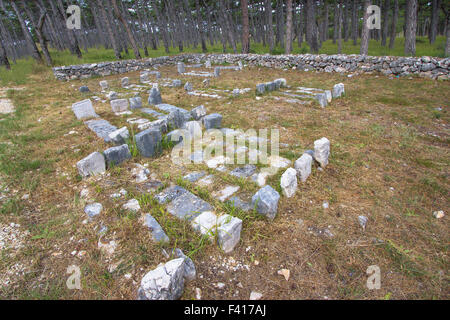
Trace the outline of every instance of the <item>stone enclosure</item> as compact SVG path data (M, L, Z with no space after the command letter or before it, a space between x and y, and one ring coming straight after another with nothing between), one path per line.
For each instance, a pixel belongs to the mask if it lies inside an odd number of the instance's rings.
M168 56L138 60L129 60L57 67L53 68L54 76L60 80L70 80L88 78L94 76L104 76L140 70L160 65L175 65L179 62L186 61L197 64L204 63L208 66L212 63L217 65L226 63L233 64L244 63L250 66L260 66L279 69L288 68L295 68L299 70L328 72L351 73L368 73L379 72L385 75L400 76L416 75L433 79L448 80L450 76L450 58L422 57L397 57L385 56L381 57L357 55L314 55L310 54L296 55L273 55L243 54L182 54L175 56ZM216 68L213 73L218 77L220 70Z
M319 137L310 143L311 148L295 161L258 149L263 143L272 144L267 137L258 136L255 132L222 127L223 115L209 112L203 104L188 110L166 103L158 87L178 88L183 85L183 80L166 78L159 72L145 70L140 73L139 84L133 84L127 76L117 81L115 87L120 86L134 95L130 99L109 90L112 83L105 80L99 80L100 95L104 95L104 99L97 96L91 97L97 102L109 104L113 115L125 119L127 125L119 128L99 116L90 98L72 104L73 115L85 124L96 136L104 141L105 148L86 155L75 164L80 177L87 180L102 174L124 162L133 160L133 152L137 152L141 157L153 159L159 157L163 148L169 148L172 153L171 162L178 163L175 154L180 153L188 162L203 165L203 170L185 172L182 180L164 188L160 181L149 180L150 170L139 164L134 164L135 184L143 189L151 189L153 199L171 215L190 225L194 231L216 243L219 249L227 255L239 244L244 225L242 219L229 214L224 214L217 210L216 203L225 203L243 212L253 212L265 218L269 224L277 216L280 197L294 197L299 185L308 179L313 165L323 172L328 164L331 150L330 141L325 137ZM188 82L184 83L184 94L197 95L211 98L236 97L254 92L256 99L270 98L281 99L294 104L309 104L315 101L323 108L346 93L342 82L329 89L298 87L291 87L284 78L256 84L254 88L227 90L216 89L217 95L194 87ZM148 272L142 280L137 295L138 299L177 299L181 297L185 282L194 279L196 274L193 261L178 249L173 259ZM182 62L176 63L177 74L202 77L220 77L220 69L229 69L238 72L244 68L242 61L232 66L212 66L209 60L204 64L215 72L187 71L200 65L186 65ZM171 239L165 232L165 226L149 213L143 213L143 228L147 228L153 241L164 245L170 243ZM224 175L257 185L259 189L254 195L241 194L240 185L231 183L215 188L217 175ZM101 224L97 227L102 229L101 220L103 207L101 203L95 202L86 204L85 211L87 221ZM190 191L184 184L210 188L213 201L208 201ZM266 183L268 177L276 175L280 170L282 174L279 183L281 193ZM131 199L121 205L124 210L140 212L139 200ZM136 110L150 115L157 120L135 117ZM249 161L235 166L231 160L242 156ZM185 155L185 148L194 140L194 152ZM228 144L228 139L220 140L210 138L216 136L232 137L232 143ZM119 199L126 194L124 190L110 196ZM89 88L83 86L82 92L90 92ZM195 142L199 137L203 137L195 148ZM130 132L129 126L135 128Z

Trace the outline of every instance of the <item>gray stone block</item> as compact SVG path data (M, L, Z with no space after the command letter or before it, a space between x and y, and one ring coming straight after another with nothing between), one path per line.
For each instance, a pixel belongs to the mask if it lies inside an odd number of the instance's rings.
M89 155L83 159L77 162L77 168L79 173L82 177L86 177L97 174L102 173L106 171L106 167L105 160L104 156L99 152L94 152Z
M177 197L168 205L167 210L172 215L182 219L192 220L200 214L205 211L212 211L213 207L208 203L188 191L184 192L184 193Z
M99 117L95 112L94 108L93 107L92 102L90 99L86 99L72 104L72 109L77 119L81 120L83 119Z
M202 105L200 105L190 111L192 112L190 112L194 120L199 120L206 115L206 108Z
M161 143L162 137L161 132L159 128L149 128L135 135L135 139L137 147L140 153L144 157L152 157L159 153L161 148Z
M264 83L259 83L261 84L257 84L256 87L256 93L259 94L264 94L266 90L266 87Z
M127 144L125 144L118 146L109 148L104 151L104 154L106 159L107 167L109 168L112 166L118 165L132 157L129 148Z
M125 77L121 79L121 86L124 87L128 86L129 84L129 78L127 77Z
M146 214L144 220L145 218L145 222L144 224L150 231L152 235L152 237L155 242L162 243L166 243L170 242L170 240L160 225L156 220L154 217L149 214Z
M201 178L206 175L205 171L200 171L198 172L193 172L188 174L183 177L183 179L188 181L192 183L195 182Z
M91 130L100 138L104 139L105 142L110 142L109 134L117 130L118 128L110 124L107 120L101 119L97 120L91 120L85 121L85 123L88 127Z
M162 100L160 92L158 88L154 87L152 87L149 92L148 104L153 105L161 104L162 102Z
M206 130L214 128L218 128L217 129L221 128L222 115L221 115L217 113L213 113L213 114L208 115L203 118L203 123Z
M330 154L330 141L326 138L324 137L320 139L315 141L314 142L314 159L319 163L322 168L326 167L328 163L328 159Z
M142 280L138 292L138 300L177 300L182 296L184 288L185 266L185 258L178 258L169 261L165 264L147 273Z
M172 81L172 87L176 87L175 88L183 86L182 85L182 84L181 80L176 79Z
M297 171L297 175L301 182L305 182L311 173L311 168L313 159L311 155L307 153L304 153L300 158L295 161L294 166L295 170Z
M345 94L345 90L343 82L338 84L334 85L332 92L332 98L337 98Z
M126 99L116 99L110 101L111 107L113 112L117 113L119 112L123 112L128 110L128 100Z
M253 210L251 203L241 200L238 196L234 196L228 200L228 204L229 203L236 208L240 209L246 212Z
M258 213L263 215L273 220L277 213L278 206L278 202L280 197L279 193L270 186L265 186L259 190L252 198L252 205L254 208L256 204L256 209Z
M108 135L110 140L114 143L118 145L120 145L126 143L126 140L129 139L129 132L127 127L124 127L112 132Z
M178 62L177 65L177 70L179 74L181 74L185 73L185 64L182 62Z
M164 190L155 196L154 199L160 204L162 204L170 202L176 198L189 191L179 186L172 186Z
M142 101L141 97L133 97L129 99L130 109L135 109L142 108Z
M79 89L79 91L83 93L88 92L90 91L88 87L86 86L81 86Z
M246 178L250 176L255 173L256 169L257 169L255 165L249 164L247 164L242 167L238 167L231 171L230 174L239 178L243 177Z
M226 214L219 217L217 225L218 225L217 232L218 243L220 248L226 253L230 253L235 247L238 243L240 239L240 235L242 228L242 220L236 217L233 217Z

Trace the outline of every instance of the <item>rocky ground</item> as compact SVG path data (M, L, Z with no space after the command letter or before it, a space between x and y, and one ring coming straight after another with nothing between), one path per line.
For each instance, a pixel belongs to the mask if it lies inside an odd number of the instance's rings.
M448 176L448 82L411 78L398 79L375 75L327 74L251 67L214 69L185 63L185 74L179 74L176 66L161 67L144 77L140 72L60 83L52 78L34 79L22 90L9 90L7 96L16 106L17 112L2 117L0 124L1 173L0 296L7 298L47 298L132 299L147 297L141 281L151 270L156 277L163 267L177 280L186 279L182 292L174 290L175 297L186 299L363 299L448 298L447 218ZM157 82L162 101L188 112L202 104L208 115L222 115L220 126L229 130L275 128L280 131L280 156L268 165L256 163L254 167L226 166L218 159L208 163L179 165L171 161L172 145L163 143L161 153L151 158L139 156L140 146L129 139L119 165L104 164L100 174L84 177L77 163L94 152L105 152L114 147L109 134L125 126L132 137L160 122L171 110L150 106L147 98L159 99L150 88ZM237 234L236 230L211 234L178 216L198 211L212 211L217 216L230 215L241 228L237 242L228 247L227 236ZM275 210L263 215L251 199L264 185L280 197ZM71 104L84 99L92 99L94 121L103 120L101 126L77 120ZM310 175L304 180L295 162L308 150L314 150ZM381 271L381 289L367 289L367 267L377 264ZM70 290L66 284L69 266L80 267L81 290ZM323 164L314 144L325 136L330 144L328 164ZM110 103L110 98L127 99L127 104L139 105L138 94L143 107L126 111L123 101ZM345 95L329 99L338 83L345 84ZM166 202L162 200L176 185L182 190ZM239 196L242 206L228 204L232 196ZM268 82L285 78L286 84L273 87ZM279 167L261 179L265 167ZM262 83L272 91L257 92L257 85ZM196 266L195 280L189 272L190 261ZM288 167L295 168L294 178L286 173ZM253 136L246 136L248 149ZM178 247L186 257L173 251Z

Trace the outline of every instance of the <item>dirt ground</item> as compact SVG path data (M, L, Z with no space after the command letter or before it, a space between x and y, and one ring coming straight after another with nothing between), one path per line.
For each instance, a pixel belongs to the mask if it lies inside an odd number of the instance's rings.
M252 291L261 292L264 299L449 299L448 225L449 171L449 125L450 83L416 78L388 78L380 75L346 75L247 67L242 71L222 70L220 78L211 78L208 91L251 88L251 92L235 97L217 92L223 99L188 96L183 88L160 87L164 102L189 110L203 103L209 113L217 112L223 115L222 127L247 129L276 128L280 130L280 142L289 146L281 149L280 155L294 161L319 138L326 137L332 142L329 165L321 172L315 164L311 175L292 198L281 197L276 218L270 221L253 213L233 212L244 221L240 242L231 254L225 254L215 245L198 236L190 227L171 216L152 199L152 193L141 192L131 173L134 163L147 165L152 180L160 181L166 186L179 182L182 175L200 169L216 174L217 182L210 188L185 185L193 193L214 204L217 212L230 213L231 209L213 199L210 193L230 181L229 177L203 165L177 166L171 162L169 149L156 159L136 157L100 176L81 180L76 169L76 162L95 151L101 151L109 147L72 114L71 103L94 96L105 99L97 82L108 79L111 90L125 93L120 84L121 75L67 82L56 81L51 73L33 78L24 90L8 90L8 96L16 107L16 113L0 116L0 222L6 245L0 250L0 297L7 299L135 299L140 281L144 274L169 259L162 252L178 247L191 257L197 269L197 279L186 285L182 299L196 299L196 288L201 289L201 299L248 299ZM254 91L255 84L286 77L288 85L329 89L339 82L345 83L345 96L334 100L324 109L316 103L302 105L275 99L282 96L276 91L257 98ZM151 213L161 224L171 239L170 245L162 247L153 242L141 219L145 213ZM99 220L87 223L83 208L90 199L103 204L100 222L109 228L99 241ZM119 127L126 125L126 117L114 116L108 102L94 101L94 106L100 117ZM178 75L175 66L159 68L164 77L192 82L194 89L201 89L203 78ZM367 267L377 264L381 271L381 289L372 291L367 288ZM69 290L66 285L70 264L81 268L81 290ZM138 213L125 212L121 207L130 198L137 198L142 208ZM259 189L254 183L233 180L244 194L251 195ZM107 243L113 239L117 244L114 254L109 255L98 247L98 242ZM267 182L278 191L282 169ZM109 196L123 188L129 193L124 197L114 200ZM358 222L360 214L369 218L365 231ZM139 72L129 73L130 83L139 83ZM92 92L83 94L77 90L82 85L87 85ZM436 219L432 213L441 210L445 213L444 218ZM288 280L277 272L288 268L290 275ZM90 190L87 198L79 197L82 189ZM146 108L148 95L145 90L141 96ZM13 246L7 247L11 237L15 239Z

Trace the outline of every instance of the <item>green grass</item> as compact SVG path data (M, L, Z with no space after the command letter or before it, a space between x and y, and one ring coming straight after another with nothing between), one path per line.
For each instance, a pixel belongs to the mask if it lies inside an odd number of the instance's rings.
M55 66L62 66L78 64L103 62L116 60L113 50L100 47L98 48L89 48L87 53L83 51L83 56L80 60L75 56L70 54L68 50L60 52L50 48L50 52ZM43 65L39 65L30 58L18 60L16 64L11 64L11 71L0 68L0 81L2 85L12 84L19 85L27 83L29 75L41 73L49 69ZM445 37L438 36L434 45L430 45L427 37L417 37L416 42L416 56L429 56L444 57ZM395 47L391 50L387 47L382 47L379 42L370 39L369 48L369 55L378 56L390 55L395 56L404 56L404 38L398 37L395 41ZM155 57L185 53L201 53L201 45L196 48L190 47L185 47L182 53L176 48L171 47L167 54L163 46L161 46L156 50L149 49L149 57ZM347 54L359 54L360 46L360 39L355 47L350 39L348 42L342 41L342 53ZM320 54L336 54L338 51L337 43L334 45L331 39L323 43L319 51ZM250 53L264 54L269 53L269 46L264 46L260 43L251 43L250 49ZM309 53L310 49L304 41L302 47L298 46L297 42L293 42L293 54L302 54ZM216 43L214 46L208 45L208 53L223 53L223 48L221 43ZM285 49L277 45L271 54L283 54ZM122 53L123 59L134 59L134 55L130 49L128 54ZM228 46L226 50L227 53L233 53L232 48ZM241 53L241 45L237 44L237 52ZM141 50L141 56L145 58L143 50Z

